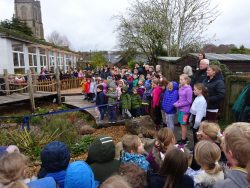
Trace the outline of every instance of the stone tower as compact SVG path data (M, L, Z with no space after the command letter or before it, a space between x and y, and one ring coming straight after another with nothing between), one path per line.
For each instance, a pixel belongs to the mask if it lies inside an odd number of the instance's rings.
M19 18L21 21L26 22L26 23L31 29L35 37L40 39L44 39L43 23L42 22L41 8L40 1L34 0L15 0L15 16Z

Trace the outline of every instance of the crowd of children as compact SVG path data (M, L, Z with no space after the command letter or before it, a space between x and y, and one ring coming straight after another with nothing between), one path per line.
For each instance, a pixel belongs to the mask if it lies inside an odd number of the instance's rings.
M200 79L189 74L181 74L179 78L179 84L175 81L167 81L162 74L159 66L155 68L146 64L143 68L138 63L133 70L127 68L121 70L117 67L97 69L97 73L92 70L88 70L81 74L82 80L81 84L84 99L96 103L100 116L100 121L104 120L106 112L111 123L116 123L119 113L124 118L131 118L146 115L150 115L155 123L156 135L153 142L154 144L145 152L143 140L138 135L126 135L121 139L121 143L116 145L110 136L100 136L90 145L86 162L82 161L70 162L70 153L64 143L56 141L46 144L41 153L41 168L35 179L25 179L25 168L27 164L27 158L19 152L18 148L11 146L7 148L0 148L0 187L14 188L31 187L43 187L76 188L80 187L93 188L97 187L108 188L113 187L158 188L208 188L212 187L219 188L227 187L244 188L250 186L250 124L241 122L231 124L225 130L223 134L216 120L219 106L216 101L222 98L225 91L217 91L217 84L221 90L224 89L217 67L213 66L209 67L209 61L205 60L205 64L209 70L208 78L201 82L196 82ZM187 135L188 125L193 129L194 148L187 148ZM181 139L177 141L174 132L176 114L181 130ZM209 118L206 116L209 111ZM185 71L190 70L185 67Z
M70 162L70 153L67 149L64 143L57 141L51 142L44 147L41 153L41 168L37 175L35 174L31 179L26 177L26 169L28 165L28 161L27 157L20 153L17 147L13 146L6 148L1 147L0 158L0 188L7 188L82 188L112 187L139 188L159 188L163 187L176 188L222 188L226 187L233 188L247 188L250 184L249 178L250 174L249 168L250 162L250 124L241 122L231 124L224 130L224 135L218 134L220 131L217 124L204 121L198 130L199 136L193 155L189 150L180 145L176 144L175 136L171 128L161 128L157 133L153 146L149 148L149 151L145 151L143 141L136 135L124 135L121 142L122 147L117 147L110 136L101 136L95 139L89 148L87 161L80 161ZM192 169L192 161L196 161L199 166L198 170ZM225 157L225 161L221 160L222 153ZM217 135L213 134L217 131Z

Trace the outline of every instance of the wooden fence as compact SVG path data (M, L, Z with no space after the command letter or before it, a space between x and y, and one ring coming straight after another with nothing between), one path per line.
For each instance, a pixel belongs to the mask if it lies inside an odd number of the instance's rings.
M33 80L33 84L34 88L35 91L52 92L56 92L57 90L56 83L57 85L57 80L53 79L51 80ZM60 80L61 82L61 90L65 90L69 89L76 88L80 87L80 84L82 80L81 78L70 78L68 79ZM27 86L29 84L25 83L17 83L13 84L9 84L10 91L11 90L19 90L18 93L26 93L28 92L28 88L21 90L23 88Z
M247 85L249 82L250 84L250 76L241 76L234 75L226 77L225 83L226 87L226 95L222 105L221 112L221 114L226 121L234 121L234 116L232 112L232 108L234 104L234 103L242 91Z

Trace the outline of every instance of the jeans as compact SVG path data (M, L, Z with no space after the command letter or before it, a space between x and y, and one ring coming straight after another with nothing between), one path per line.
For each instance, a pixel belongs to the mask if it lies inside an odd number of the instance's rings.
M142 116L141 115L141 109L139 108L134 108L136 109L132 109L132 113L134 117Z
M111 122L115 122L117 120L116 113L116 106L114 105L110 105L108 106L109 118L110 123Z
M174 120L175 114L169 114L165 113L166 117L165 115L166 119L166 121L167 127L173 130L174 132Z
M104 107L99 107L98 109L100 113L100 120L103 120L104 119L105 109Z
M125 113L130 119L132 116L129 110L127 109L122 109L122 117L125 118Z

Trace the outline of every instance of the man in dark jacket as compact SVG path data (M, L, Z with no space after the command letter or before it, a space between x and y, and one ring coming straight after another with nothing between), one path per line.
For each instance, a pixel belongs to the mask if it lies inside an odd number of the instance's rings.
M207 59L202 59L199 64L199 70L197 71L196 72L192 81L191 86L193 87L194 84L199 83L203 83L203 82L207 77L207 68L209 65L209 60Z

